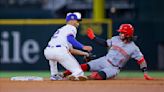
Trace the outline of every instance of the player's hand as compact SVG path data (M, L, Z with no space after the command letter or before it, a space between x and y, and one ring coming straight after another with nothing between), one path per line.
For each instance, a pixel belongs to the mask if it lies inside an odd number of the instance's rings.
M84 62L90 62L88 61L92 60L96 58L96 55L92 54L94 53L89 52L88 55L84 56L83 58Z
M90 28L88 28L87 31L87 35L91 40L95 38L95 36L93 30Z
M89 52L92 51L92 47L90 46L83 46L83 50L85 50Z
M147 80L153 80L155 79L151 77L146 73L144 73L144 78Z

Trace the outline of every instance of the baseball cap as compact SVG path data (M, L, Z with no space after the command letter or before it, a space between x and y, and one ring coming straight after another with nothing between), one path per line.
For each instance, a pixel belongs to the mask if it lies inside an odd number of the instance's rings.
M75 13L67 13L66 20L67 22L71 20L76 20L81 21L81 13L77 12L73 12Z

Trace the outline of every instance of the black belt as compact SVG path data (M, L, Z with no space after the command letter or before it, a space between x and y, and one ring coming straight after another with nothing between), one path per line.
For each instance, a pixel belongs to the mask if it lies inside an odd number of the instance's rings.
M116 67L120 69L122 68L117 65L114 65L110 60L106 60L114 67Z
M52 46L48 45L47 47L52 47L50 48L57 47L61 47L61 45Z

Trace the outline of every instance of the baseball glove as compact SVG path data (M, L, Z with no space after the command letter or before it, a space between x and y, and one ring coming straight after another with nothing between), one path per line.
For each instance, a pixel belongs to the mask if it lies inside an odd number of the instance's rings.
M94 53L89 52L89 56L84 56L83 58L84 62L90 62L88 61L92 60L96 58L96 55L92 54Z

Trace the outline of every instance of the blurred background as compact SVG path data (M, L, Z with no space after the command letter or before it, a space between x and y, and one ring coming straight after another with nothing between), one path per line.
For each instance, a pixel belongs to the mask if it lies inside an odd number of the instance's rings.
M79 29L77 39L81 42L85 44L94 46L94 52L98 57L102 56L106 54L107 49L97 45L89 41L86 36L84 31L87 27L91 27L95 29L96 35L102 38L106 39L118 34L116 31L121 23L131 23L135 29L135 33L138 37L136 43L140 48L145 57L148 64L149 70L164 70L164 17L164 0L0 0L0 70L36 70L48 70L49 68L48 63L43 54L43 51L47 44L50 38L57 29L65 24L65 19L66 13L71 12L77 11L82 13L84 20L81 24ZM127 64L124 69L127 70L135 70L140 68L134 60L130 60ZM85 63L82 61L82 57L76 57L80 63Z

